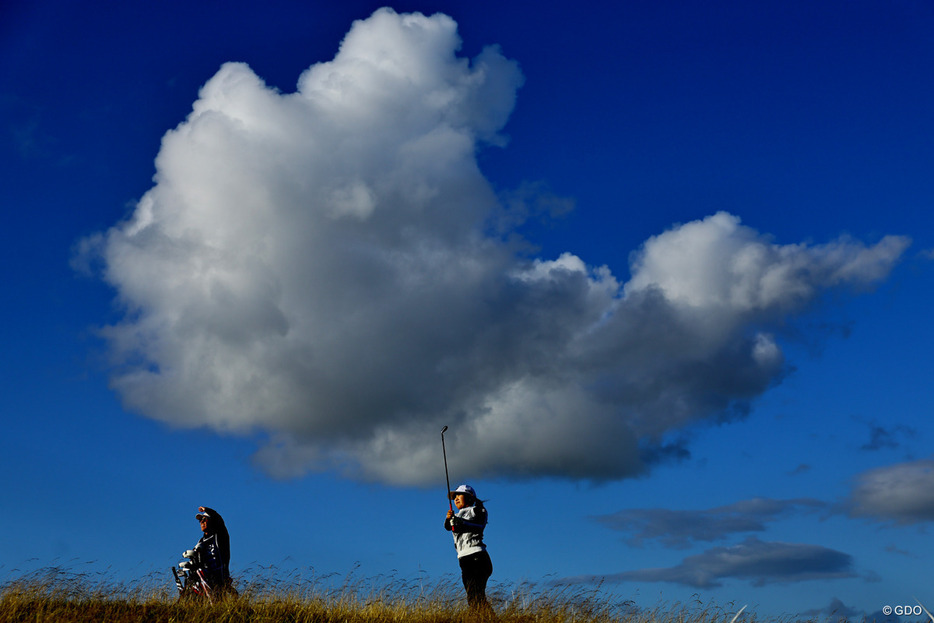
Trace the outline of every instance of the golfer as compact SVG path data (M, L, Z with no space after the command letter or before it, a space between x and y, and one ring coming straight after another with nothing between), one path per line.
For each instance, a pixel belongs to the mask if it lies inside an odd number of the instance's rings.
M200 506L196 518L200 525L203 535L194 548L199 554L200 563L205 572L207 581L212 590L222 593L237 594L232 585L229 569L230 553L230 540L228 530L222 517L217 511L208 507Z
M458 509L456 513L450 507L443 525L445 529L452 532L464 586L466 590L469 608L480 610L491 610L485 594L487 582L492 573L492 563L483 540L483 533L488 521L488 514L481 500L477 498L475 491L470 485L462 484L448 494Z

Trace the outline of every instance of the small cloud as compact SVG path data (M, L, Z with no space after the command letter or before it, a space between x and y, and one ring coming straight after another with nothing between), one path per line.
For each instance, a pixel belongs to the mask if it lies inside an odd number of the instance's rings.
M766 542L750 537L741 544L725 547L712 548L698 555L685 558L680 564L672 567L628 571L606 576L581 576L560 580L557 584L573 584L601 582L662 582L679 584L701 589L723 586L722 580L735 579L746 581L755 586L858 577L853 570L852 557L845 553L817 545L774 542Z
M812 470L812 466L809 464L800 464L788 473L790 475L795 476L807 473Z
M829 605L821 608L812 609L801 612L800 615L811 617L818 617L824 615L831 618L832 621L854 620L861 616L863 612L854 608L846 606L843 601L836 597L830 600Z
M574 198L562 197L554 194L545 182L525 182L516 189L504 192L501 205L495 208L490 220L492 230L499 235L508 235L516 233L516 230L527 223L533 223L541 225L552 225L558 220L566 216L576 208Z
M640 448L640 458L645 465L650 466L665 464L680 463L691 459L691 453L688 447L688 440L685 436L669 442L660 442L656 443L648 442L644 442Z
M896 425L887 428L874 421L868 423L869 429L869 440L859 448L865 451L874 451L886 449L897 449L902 445L901 438L911 438L915 436L916 430L911 427L900 425Z
M917 554L908 551L900 548L893 544L890 544L885 547L885 551L891 553L911 558L918 558Z
M848 498L843 504L850 517L862 517L878 521L901 525L918 524L934 520L934 459L923 459L896 464L867 471L857 477L855 484Z
M694 542L712 542L724 539L735 534L764 531L768 523L802 510L812 510L825 508L826 504L818 500L807 498L776 500L764 498L755 498L724 506L704 510L628 509L595 518L610 529L633 534L627 541L630 545L641 546L647 541L658 541L669 547L686 548Z

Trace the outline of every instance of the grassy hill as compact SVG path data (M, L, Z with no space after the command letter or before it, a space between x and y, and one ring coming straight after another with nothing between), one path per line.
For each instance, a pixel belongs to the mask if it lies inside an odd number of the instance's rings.
M473 613L466 608L462 589L454 579L426 587L423 582L401 581L395 578L382 578L378 582L347 579L335 585L332 578L274 578L267 574L254 575L248 583L240 582L240 595L214 603L198 600L178 600L171 578L152 576L129 585L52 568L12 581L0 587L0 621L40 623L105 622L109 623L168 622L204 623L213 622L366 623L469 623L494 620L501 623L730 623L741 606L718 607L700 603L663 605L647 609L625 600L612 599L595 590L575 592L566 588L528 586L491 586L490 597L496 612L495 619ZM757 623L754 614L745 611L736 623Z

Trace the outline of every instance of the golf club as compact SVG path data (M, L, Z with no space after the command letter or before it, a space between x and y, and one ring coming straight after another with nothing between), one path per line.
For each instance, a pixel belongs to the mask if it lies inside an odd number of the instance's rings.
M448 427L446 425L442 428L441 433L442 446L444 461L445 473L447 489L446 490L446 496L449 502L449 509L453 511L453 508L450 497L450 485L448 473L448 469L446 457L446 452L444 440L444 434Z

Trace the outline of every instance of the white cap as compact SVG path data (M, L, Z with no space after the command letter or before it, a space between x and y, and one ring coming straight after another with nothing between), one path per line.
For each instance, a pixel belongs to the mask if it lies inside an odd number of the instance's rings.
M459 494L465 494L470 496L475 499L477 498L475 491L470 485L462 484L453 491L449 491L449 498L453 499Z

